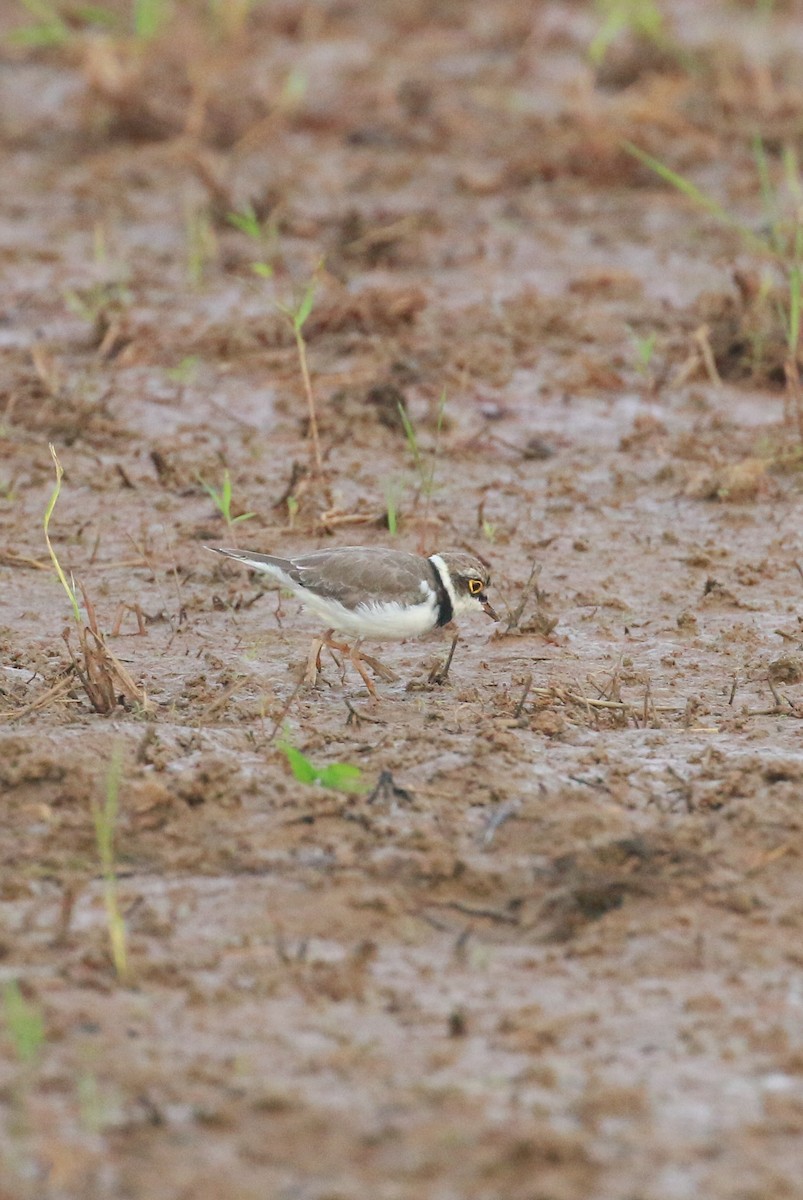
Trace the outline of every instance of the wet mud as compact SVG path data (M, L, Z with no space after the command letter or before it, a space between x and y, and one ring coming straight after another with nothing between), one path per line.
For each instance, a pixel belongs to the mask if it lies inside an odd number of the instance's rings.
M2 7L0 398L0 1198L474 1199L491 1200L784 1200L799 1195L803 1122L800 841L803 782L803 415L791 342L803 38L796 4L674 3L658 33L627 28L593 61L602 9L583 3L288 3L175 7L150 37L134 29L129 5L108 5L104 22L66 5L48 42L24 5ZM466 619L446 676L451 629L376 651L400 677L373 700L352 668L325 654L316 690L301 681L314 624L292 597L205 547L230 544L276 554L355 542L425 552L456 546L488 561L499 622ZM358 766L359 790L295 779L283 744L317 767ZM49 556L42 525L55 482L52 442L65 473L48 529L59 563L79 588L79 625ZM630 142L714 199L722 211L696 204L626 149ZM299 332L319 431L321 470L314 458ZM103 859L102 821L117 800L111 859Z

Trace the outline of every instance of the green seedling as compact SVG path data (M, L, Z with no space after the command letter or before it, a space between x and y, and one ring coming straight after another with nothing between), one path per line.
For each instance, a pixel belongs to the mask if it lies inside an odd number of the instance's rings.
M168 379L179 386L184 387L192 383L197 373L199 365L199 358L195 355L184 357L177 366L166 370L166 374Z
M715 199L709 196L690 181L629 141L625 141L621 144L626 151L693 202L697 206L722 223L738 231L746 246L751 250L766 254L769 249L767 239L758 236L731 214Z
M746 248L770 262L774 270L783 277L787 294L786 303L778 306L778 318L785 335L788 357L785 365L790 391L798 406L798 421L803 437L803 400L798 369L801 327L801 299L803 267L803 190L796 155L792 149L783 154L784 183L795 213L792 220L783 220L780 214L783 208L779 190L773 186L763 144L757 137L753 144L754 159L766 217L766 231L758 234L724 208L719 202L702 191L690 181L630 142L623 142L624 149L704 211L737 232Z
M166 0L134 0L133 11L133 30L135 39L140 42L147 42L155 38L166 23L169 15L169 11Z
M229 213L227 218L230 224L254 240L261 240L263 235L262 226L251 204L247 204L242 210Z
M782 154L785 187L794 212L792 223L783 219L783 201L773 184L763 143L759 136L754 139L753 150L768 226L768 239L771 249L787 274L789 297L788 312L780 311L779 315L786 331L787 347L791 360L796 358L800 340L801 288L801 270L803 266L803 191L797 154L793 146L785 147Z
M109 8L96 4L59 5L47 0L20 0L21 5L33 19L31 23L12 30L8 36L10 44L31 48L57 48L65 45L85 31L106 30L117 32L121 29L120 15ZM67 11L68 20L62 16L60 9Z
M201 285L207 266L215 261L218 251L217 236L207 207L188 206L185 219L185 232L187 247L187 273L190 283L196 287Z
M143 690L137 686L125 667L108 648L103 634L99 626L95 609L84 587L80 585L86 616L86 625L79 605L74 579L67 580L49 535L49 525L60 494L63 471L54 446L50 444L50 451L56 471L56 484L45 511L43 523L45 540L57 576L69 600L78 634L79 656L75 654L70 643L69 629L63 634L76 673L95 711L106 715L116 708L121 693L135 704L147 707L147 698Z
M278 747L286 756L292 773L295 779L306 784L313 784L343 792L356 793L364 791L366 786L362 779L362 772L360 768L348 763L333 763L323 767L317 767L299 750L284 740L277 743Z
M440 448L440 441L445 416L446 398L443 391L439 401L435 438L431 453L427 458L422 450L416 429L405 406L399 402L398 409L408 447L419 482L418 491L426 498L425 515L428 515L429 508L435 489L435 478Z
M199 482L210 497L225 521L227 526L230 530L237 524L252 518L257 514L253 512L247 512L233 517L231 512L232 496L232 486L229 471L225 469L222 487L218 490L210 484L206 483L202 477L198 476Z
M589 58L596 67L601 66L611 46L621 34L626 32L659 46L667 45L669 40L663 15L655 0L596 0L596 7L602 19L601 25L589 47Z
M55 486L44 514L44 537L56 574L67 595L78 631L79 655L74 654L70 641L70 631L65 630L64 637L74 669L96 713L111 713L119 702L120 694L124 694L130 701L144 708L148 707L148 698L133 680L127 670L109 649L97 620L97 614L84 586L80 583L80 593L83 597L86 624L78 604L78 596L73 578L68 581L50 538L50 520L61 492L61 481L64 475L55 446L50 443L50 451L55 469Z
M62 46L70 40L71 32L69 25L61 16L56 6L46 0L21 0L21 4L32 18L32 22L13 30L9 35L9 41L15 45L32 48L50 48Z
M645 374L648 372L653 358L658 334L654 331L645 337L639 336L635 331L631 329L636 355L637 366L639 371Z
M12 980L5 985L3 992L3 1015L6 1028L15 1052L20 1062L26 1065L34 1064L45 1040L45 1030L43 1018L39 1009L24 998L16 980Z
M66 289L63 294L65 302L69 310L90 324L97 325L102 320L130 305L132 297L130 292L121 281L95 282L88 287L79 289Z
M387 479L384 485L384 496L386 508L387 526L390 535L394 537L398 534L399 516L399 507L404 491L403 484L397 479Z
M322 473L322 462L315 404L307 358L306 343L303 334L303 327L312 311L317 283L317 271L310 279L298 305L293 309L278 302L274 302L278 310L286 316L291 323L296 343L305 395L307 401L310 437L312 442L315 468L318 475Z
M131 976L127 950L127 934L124 920L120 909L115 850L115 836L119 806L119 790L122 767L122 753L119 746L114 750L106 779L105 797L102 804L93 798L92 809L97 848L102 872L106 918L112 960L118 980L124 985L130 982Z
M284 81L279 95L278 106L282 112L292 112L300 106L308 90L309 84L308 74L298 66L293 66L288 73Z
M251 269L257 276L263 279L272 278L274 271L269 259L276 239L276 232L275 225L270 221L262 223L251 204L247 204L239 211L230 212L227 218L230 224L258 244L261 252L261 258L251 263Z
M46 544L58 578L64 589L70 602L74 618L78 626L82 626L82 618L75 588L73 581L68 582L50 538L49 533L50 521L61 491L61 484L63 477L63 470L54 446L51 442L49 446L50 453L53 460L56 474L56 484L45 511L43 525Z
M498 531L498 525L495 523L483 518L481 527L483 536L488 542L493 543L496 539Z
M399 402L398 409L410 453L411 453L416 471L421 475L423 470L423 459L419 444L416 430L404 404Z
M312 443L315 472L322 475L323 467L320 446L316 409L308 363L306 343L303 333L303 328L313 308L319 272L323 264L321 262L311 277L299 302L294 307L274 300L274 306L291 324L296 344L305 396L307 402L310 438ZM261 223L252 205L246 205L241 211L229 213L228 220L232 225L265 249L266 243L275 236L275 228ZM251 262L251 269L259 278L268 279L273 276L273 268L264 253L261 259Z

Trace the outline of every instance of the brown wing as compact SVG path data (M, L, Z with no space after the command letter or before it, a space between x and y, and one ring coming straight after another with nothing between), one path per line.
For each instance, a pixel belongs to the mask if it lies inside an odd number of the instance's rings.
M420 603L425 597L421 587L422 578L435 590L436 584L434 569L427 560L406 552L366 547L343 547L330 550L321 550L293 558L287 573L300 585L328 598L336 599L346 607L353 610L361 604L375 602L399 602L407 604Z

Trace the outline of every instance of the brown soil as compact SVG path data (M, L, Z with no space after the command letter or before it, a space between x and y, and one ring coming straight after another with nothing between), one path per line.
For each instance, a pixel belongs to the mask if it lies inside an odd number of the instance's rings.
M173 19L145 46L131 35L130 5L109 6L110 28L87 27L82 6L64 4L54 46L25 46L7 36L36 20L20 3L0 9L1 260L0 579L1 590L0 1189L1 1199L459 1200L774 1200L799 1196L803 1156L803 1012L800 867L803 784L803 519L799 409L784 382L783 272L741 234L670 189L622 147L629 140L703 188L754 235L796 219L783 153L803 151L803 38L797 5L678 1L659 47L623 33L596 70L587 55L601 18L592 3L288 1L272 4L175 5ZM318 690L298 686L313 627L295 602L203 546L232 543L277 553L343 543L470 548L490 562L500 625L467 620L446 682L430 682L451 641L445 633L378 651L402 676L372 703L359 678L328 658ZM122 754L115 865L132 977L114 973L95 820L115 754ZM314 306L304 328L325 465L315 476L294 330L274 303L296 304L317 270ZM61 563L84 587L95 632L81 635L48 557L41 523L54 481L51 441L66 471L50 530ZM315 762L359 765L367 790L351 794L296 781L276 740L283 736ZM751 145L759 132L780 211L767 214ZM229 471L237 523L229 530L200 481L219 487ZM264 228L258 243L226 219L250 205ZM398 414L402 402L416 425L418 468Z

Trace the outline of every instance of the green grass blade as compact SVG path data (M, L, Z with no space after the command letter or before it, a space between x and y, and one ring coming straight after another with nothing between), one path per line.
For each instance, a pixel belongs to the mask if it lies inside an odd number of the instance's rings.
M25 999L16 980L12 980L5 985L3 992L3 1011L4 1021L11 1041L18 1057L23 1063L30 1064L35 1060L45 1039L44 1022L40 1011Z
M259 240L262 235L262 229L258 218L252 205L248 204L242 210L229 212L227 216L228 223L254 240Z
M782 154L782 159L787 187L796 204L800 207L803 202L803 187L801 183L798 156L796 148L792 145L785 145Z
M365 790L365 785L362 779L362 772L360 768L352 764L344 763L333 763L321 769L318 773L320 783L324 786L345 792L357 792Z
M299 305L293 317L293 323L295 331L299 333L303 327L313 308L317 280L314 276L310 281Z
M797 355L800 337L801 300L801 267L795 263L790 272L789 288L790 294L790 301L788 325L788 348L791 355Z
M279 748L286 756L293 776L299 781L305 783L315 783L319 777L319 772L302 752L286 742L278 743Z
M78 600L74 589L67 580L49 536L49 524L60 494L63 475L63 470L54 446L51 442L49 448L54 464L56 475L56 484L45 511L43 525L45 538L49 553L58 577L70 601L76 623L81 626L82 620Z
M405 405L399 401L397 406L399 412L408 446L412 454L416 470L420 472L422 464L420 449L415 428L410 418Z
M141 41L148 41L153 39L167 20L167 6L164 0L134 0L133 23L135 37Z
M746 245L765 255L773 249L766 240L757 236L742 223L735 218L717 201L705 193L690 181L629 141L622 141L622 148L706 212L727 226L738 231Z

